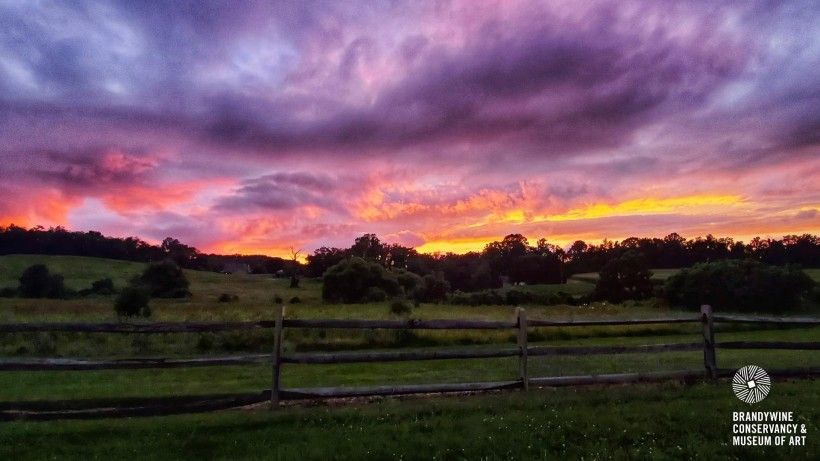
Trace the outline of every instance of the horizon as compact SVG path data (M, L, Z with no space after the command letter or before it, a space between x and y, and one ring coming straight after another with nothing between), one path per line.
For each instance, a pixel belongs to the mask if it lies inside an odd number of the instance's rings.
M593 243L636 236L659 238L674 232L686 237L712 235L743 240L820 233L820 73L820 3L808 1L714 5L707 3L668 4L649 1L566 3L557 1L451 2L246 3L242 6L174 2L161 10L133 2L55 3L46 8L24 2L0 4L0 203L0 226L54 226L158 242L169 235L206 253L289 256L291 247L310 253L321 246L344 247L364 233L426 253L480 251L486 244L514 233L564 246L578 240Z
M763 240L774 240L781 241L788 237L799 237L803 235L815 235L810 233L796 234L786 234L778 236L766 235L757 235L744 239L736 238L732 236L707 234L706 235L688 236L675 232L662 236L645 236L634 235L617 239L604 238L600 240L591 240L577 239L562 243L543 237L532 238L524 236L530 246L536 245L539 239L544 238L548 244L555 245L565 251L575 242L580 241L592 246L599 246L606 242L618 245L627 239L657 239L661 240L670 235L674 234L686 241L706 240L709 236L717 240L732 239L732 243L749 244L756 238ZM106 238L114 238L119 239L134 238L155 246L161 245L163 239L157 240L145 239L137 235L110 235L94 230L74 230L65 228L61 226L52 227L36 226L28 228L12 223L8 225L0 225L0 232L12 227L17 227L29 231L35 230L52 231L60 228L68 232L99 232ZM292 259L292 253L280 255L257 253L216 253L200 249L190 244L201 254L212 254L218 256L253 256L276 257L284 259ZM450 250L423 251L416 247L408 246L420 254L435 255L453 254L462 255L473 252L482 253L486 245L462 251ZM289 251L301 250L296 260L304 264L308 258L315 250L306 251L305 249L290 247ZM317 249L322 247L344 249L348 248L353 244L355 239L336 247L320 245ZM359 237L369 234L375 235L385 245L402 244L382 239L378 234L366 233L355 237ZM513 232L486 243L500 243L505 237L515 235ZM185 245L189 243L172 236L165 237L175 239Z

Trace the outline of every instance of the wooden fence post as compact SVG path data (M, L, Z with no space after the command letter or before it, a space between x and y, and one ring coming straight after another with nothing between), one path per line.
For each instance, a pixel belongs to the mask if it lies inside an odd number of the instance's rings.
M713 308L709 305L702 305L701 309L703 328L704 350L704 364L709 377L714 379L716 376L716 364L715 341L713 323Z
M517 318L518 334L519 362L519 379L521 380L523 389L527 391L529 386L528 369L528 351L527 328L527 322L526 309L519 307L516 308Z
M276 308L276 316L274 330L274 347L272 353L272 376L271 397L270 401L272 410L279 406L280 376L282 344L283 329L284 305L281 305Z

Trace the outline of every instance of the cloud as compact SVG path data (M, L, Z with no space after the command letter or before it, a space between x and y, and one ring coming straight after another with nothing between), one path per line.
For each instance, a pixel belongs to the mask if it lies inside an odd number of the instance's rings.
M231 211L259 211L294 210L303 207L311 207L340 212L344 212L344 207L339 199L339 194L352 194L358 185L364 185L364 182L353 177L336 177L328 175L305 172L290 172L288 173L275 173L247 180L232 194L219 199L215 206L216 210Z
M548 0L503 2L454 0L446 2L244 2L241 6L217 2L173 2L160 9L143 2L53 2L47 9L35 3L11 2L0 7L0 221L57 224L159 238L167 233L219 251L282 251L290 246L345 245L359 233L372 232L424 248L467 248L511 232L592 239L671 230L701 233L816 230L820 224L812 211L820 201L818 146L820 39L817 1L720 3L635 0L572 3ZM746 213L717 218L710 210L667 201L675 197L742 197Z

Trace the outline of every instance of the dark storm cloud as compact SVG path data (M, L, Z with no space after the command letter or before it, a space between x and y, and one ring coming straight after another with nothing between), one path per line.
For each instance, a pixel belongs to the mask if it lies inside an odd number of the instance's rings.
M43 157L44 168L32 171L38 177L47 182L54 182L67 189L72 188L86 191L97 188L107 188L119 186L126 186L141 182L147 174L156 168L158 161L148 156L143 152L134 152L126 153L100 149L81 152L57 152L51 151L37 154Z
M388 55L397 54L407 66L405 75L379 89L372 104L363 106L313 95L271 94L265 97L246 95L248 76L235 82L238 87L204 84L194 71L237 58L234 44L246 37L254 39L276 31L282 46L292 48L295 53L327 53L327 38L354 29L329 84L343 90L359 60L379 53L373 38L354 21L326 23L327 17L312 9L288 3L275 7L254 3L238 8L222 2L176 2L160 5L143 2L125 2L115 5L89 4L71 16L76 26L111 32L121 41L122 51L107 50L104 39L78 35L70 39L52 37L40 23L4 14L15 27L7 35L37 37L31 49L22 53L38 83L63 95L52 99L54 116L63 116L59 103L62 97L93 116L128 125L159 119L180 131L179 135L228 146L243 146L266 152L297 150L361 150L422 144L488 140L516 135L516 143L548 148L559 146L567 152L593 146L616 146L651 116L664 117L664 110L679 110L699 103L745 66L746 53L730 46L701 46L706 37L719 43L730 39L714 31L706 11L698 17L703 21L693 43L675 38L671 31L660 28L649 37L639 33L639 17L618 19L614 5L605 5L574 21L551 16L543 7L514 27L489 18L457 51L414 37ZM111 95L101 87L106 76L131 89L126 96ZM301 69L296 63L281 68L281 79L299 85ZM304 122L290 116L300 107L317 106L323 113ZM313 33L323 38L311 48L297 40Z
M458 142L464 139L491 139L511 134L531 144L546 147L558 145L573 151L592 145L616 145L656 109L679 110L698 104L743 68L746 56L737 50L721 48L695 50L659 33L650 44L630 31L613 31L611 14L606 10L586 19L592 26L579 31L574 24L525 25L511 34L502 24L491 22L457 54L428 46L404 77L378 94L373 104L364 109L351 110L343 108L339 114L303 124L284 123L273 114L246 110L249 105L229 100L225 106L244 107L245 111L227 111L207 129L213 140L220 142L244 144L274 151L282 149L395 147L426 142ZM352 52L349 48L341 65L344 75ZM360 38L352 44L353 49L366 48ZM704 24L704 33L712 34Z
M233 194L220 199L216 205L217 209L234 211L265 210L290 210L305 206L310 206L339 211L343 209L336 195L340 192L344 192L346 180L328 176L301 172L293 173L277 173L245 181Z

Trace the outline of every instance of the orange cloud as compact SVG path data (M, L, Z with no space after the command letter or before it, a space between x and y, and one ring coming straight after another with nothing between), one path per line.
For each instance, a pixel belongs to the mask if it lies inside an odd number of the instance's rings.
M419 253L465 253L473 251L482 251L486 244L497 240L501 240L504 236L496 237L468 238L463 238L435 240L428 241L415 248Z
M460 216L488 210L500 210L511 207L516 201L509 192L489 189L482 189L467 197L450 202L441 202L439 197L433 191L417 194L410 194L411 198L406 200L391 202L385 200L385 194L379 190L372 190L365 195L360 205L356 206L353 211L360 218L369 222L390 220L400 218L428 216ZM429 201L434 203L424 203Z
M102 199L106 206L117 213L127 213L134 210L151 209L166 209L171 206L190 201L198 194L208 188L233 184L233 180L219 179L210 179L208 180L196 180L165 184L135 185L119 188L115 190L107 191L102 195Z
M49 226L64 225L69 211L79 200L66 197L59 191L51 189L47 189L35 195L25 196L25 200L19 200L23 196L14 191L9 196L16 199L0 204L0 224L6 225L13 224L26 227L33 227L38 225Z
M595 219L618 216L648 215L673 213L680 214L700 214L712 212L725 212L727 207L737 208L745 203L739 195L693 195L687 196L664 198L639 198L617 203L613 205L603 203L590 205L582 208L573 209L564 213L534 217L533 221L561 221Z

